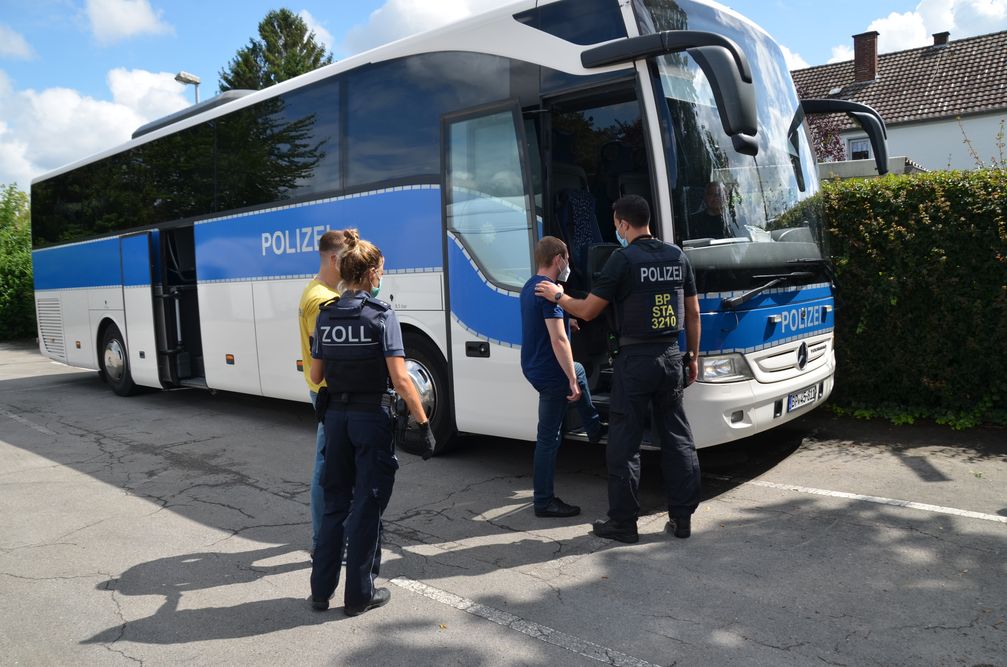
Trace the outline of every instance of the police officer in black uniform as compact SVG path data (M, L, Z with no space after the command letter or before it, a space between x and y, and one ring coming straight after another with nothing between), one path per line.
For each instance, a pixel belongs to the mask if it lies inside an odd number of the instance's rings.
M596 536L631 543L638 542L637 521L639 513L640 446L649 411L653 408L653 430L658 435L662 453L662 468L668 501L669 521L665 529L681 539L691 535L691 516L698 506L700 495L700 471L692 434L682 404L684 385L695 381L698 371L697 357L700 335L699 308L693 269L681 249L656 239L649 233L650 209L645 199L629 194L613 203L613 221L621 247L610 256L586 299L575 299L564 294L560 286L543 280L535 292L548 299L555 299L564 310L581 319L592 320L612 302L615 307L620 349L615 357L607 452L609 520L595 523L592 530ZM679 333L685 328L688 352L683 356L678 347ZM683 364L687 364L688 379L684 377Z
M389 391L389 380L417 422L428 446L424 459L432 455L436 445L429 423L405 366L401 329L392 307L376 298L381 285L384 261L380 250L350 229L343 231L345 250L340 262L343 289L340 297L321 307L313 339L311 381L327 380L327 395L319 394L319 411L324 413L326 441L321 482L324 491L325 509L314 555L311 579L312 607L317 610L326 610L338 583L344 548L346 553L345 613L352 617L387 603L391 597L387 588L375 588L374 581L380 570L382 515L390 499L398 465L393 442L392 396Z

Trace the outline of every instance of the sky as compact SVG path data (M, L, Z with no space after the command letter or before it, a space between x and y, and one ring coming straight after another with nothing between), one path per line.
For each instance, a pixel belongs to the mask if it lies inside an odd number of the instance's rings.
M193 103L194 89L173 81L176 73L183 70L201 77L200 100L217 93L219 72L257 32L257 25L267 12L284 6L300 15L337 59L507 3L511 0L0 0L0 185L12 183L27 191L33 177L125 142L137 127ZM1007 0L850 0L828 3L817 0L730 0L724 3L758 23L780 43L792 69L852 59L852 34L877 29L881 53L932 44L931 33L949 31L952 40L1007 29Z

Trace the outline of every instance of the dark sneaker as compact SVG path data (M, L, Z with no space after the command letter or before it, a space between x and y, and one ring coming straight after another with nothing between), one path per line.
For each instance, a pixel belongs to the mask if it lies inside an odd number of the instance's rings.
M567 504L558 497L554 497L548 505L542 508L535 507L535 517L545 517L562 518L575 516L580 514L581 508L578 506Z
M311 605L314 610L319 611L324 611L328 610L329 606L329 600L331 599L331 595L330 598L320 599L313 597L311 599Z
M678 538L688 538L691 534L691 516L681 516L679 517L671 517L666 526L666 532L673 535Z
M357 616L370 610L386 605L390 600L390 591L386 588L377 588L374 593L370 601L364 605L359 607L352 607L348 605L344 609L347 616Z
M636 543L640 540L635 522L631 523L621 523L610 519L606 521L598 521L594 522L592 532L595 536L606 539L610 539L626 543Z
M608 432L608 424L604 422L600 422L599 428L595 434L589 435L588 439L590 443L595 444L599 443L603 438L607 436Z

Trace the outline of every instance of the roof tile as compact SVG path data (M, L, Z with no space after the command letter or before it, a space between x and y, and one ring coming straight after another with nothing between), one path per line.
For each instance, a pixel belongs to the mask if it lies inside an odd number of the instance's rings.
M802 96L806 98L834 98L854 101L869 105L879 112L888 125L933 118L952 118L960 115L1007 110L1007 30L949 42L946 46L931 46L878 55L878 79L867 82L855 82L853 60L796 70L791 73ZM843 120L845 127L855 127L844 115ZM835 95L828 94L835 87L841 89Z

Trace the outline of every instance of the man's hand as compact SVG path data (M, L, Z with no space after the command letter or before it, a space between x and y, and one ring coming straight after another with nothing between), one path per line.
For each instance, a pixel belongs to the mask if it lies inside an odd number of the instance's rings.
M563 289L559 285L548 280L542 280L536 285L535 292L536 295L544 298L551 302L556 302L556 294L563 294Z
M569 388L571 393L567 397L568 402L576 402L581 396L581 391L579 385L576 380L569 381Z
M419 425L420 432L426 443L426 448L422 455L422 459L425 461L430 459L434 455L436 448L436 439L430 427L429 421Z
M694 354L688 362L688 380L685 386L689 386L697 381L698 375L698 359Z
M579 322L576 318L570 318L570 324L571 332L576 333L580 331L580 327Z

